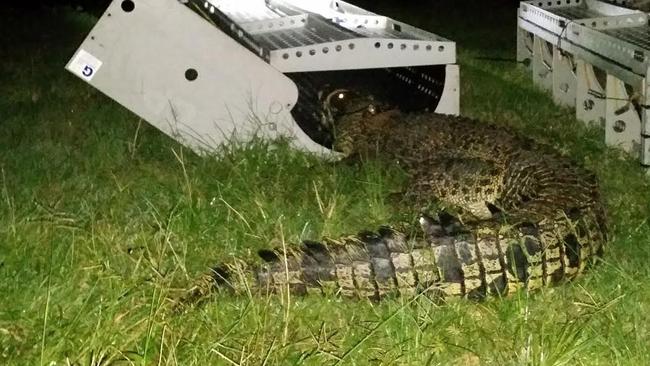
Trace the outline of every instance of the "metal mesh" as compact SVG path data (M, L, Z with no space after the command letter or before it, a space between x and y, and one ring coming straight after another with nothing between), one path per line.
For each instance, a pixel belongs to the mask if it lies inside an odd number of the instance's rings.
M572 20L581 19L596 18L601 17L604 15L585 6L575 6L573 7L567 7L548 9L546 9L556 15Z
M641 27L637 27L614 29L602 31L605 33L614 37L632 44L645 50L650 50L650 26L645 26Z
M278 9L269 8L264 1L259 1L241 0L237 1L227 0L210 0L210 3L234 21L240 24L242 23L267 20L274 19L295 14L288 14Z
M345 40L360 37L353 32L317 15L309 15L306 22L302 27L275 31L258 34L252 36L258 42L271 50L283 49L284 48L306 46L328 42Z
M308 12L286 2L275 1L270 3L250 0L240 2L229 0L212 0L208 3L214 8L202 14L213 19L222 19L216 24L223 30L228 31L233 26L239 27L246 23L266 21L304 14L308 14L306 22L299 27L252 34L245 33L243 37L250 37L258 46L268 50L275 50L287 48L307 46L328 42L345 40L354 38L371 37L394 39L419 40L441 40L436 36L425 32L415 33L390 26L382 26L378 16L374 18L352 18L360 23L338 24L337 18L329 19L329 17L336 17L337 12L333 10L328 11L326 16ZM355 15L375 15L362 9L353 8ZM205 2L198 0L192 0L198 6Z
M270 59L270 54L269 50L263 47L235 22L230 18L210 3L200 0L188 0L186 6L198 14L210 20L213 24L249 50L263 59L268 62Z
M361 25L353 29L355 32L362 36L367 37L398 39L422 40L426 39L413 34L411 34L390 28L377 28L362 26Z

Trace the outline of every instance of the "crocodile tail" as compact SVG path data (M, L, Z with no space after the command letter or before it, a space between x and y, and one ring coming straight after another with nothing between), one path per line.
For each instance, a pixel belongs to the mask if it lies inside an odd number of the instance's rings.
M297 295L319 294L372 299L377 300L388 297L401 296L411 297L420 294L439 300L449 297L464 297L477 300L489 296L504 296L522 288L534 289L571 279L580 274L600 251L605 239L600 230L597 216L589 211L576 219L561 213L555 218L536 223L523 222L509 225L492 220L466 226L454 217L442 212L437 219L425 216L420 217L420 229L410 231L381 227L375 232L367 231L335 240L326 239L321 242L305 241L300 246L260 251L261 263L251 265L238 260L216 267L200 281L204 286L195 286L185 302L197 302L215 291L226 291L252 296L260 294L290 292Z
M365 231L358 234L334 239L325 239L321 242L305 241L297 248L278 248L271 250L260 250L258 254L262 260L261 264L242 267L241 263L222 265L212 270L214 287L228 290L237 293L255 292L267 293L289 291L294 294L301 295L314 294L337 295L378 300L389 296L412 295L419 291L429 290L433 293L441 290L432 287L444 287L440 272L436 265L435 252L421 231L416 235L407 234L405 230L398 230L387 227L381 227L376 231ZM449 241L453 241L451 233L460 228L460 224L449 216L441 215L442 222L426 218L426 233L442 238L447 236ZM450 272L446 279L456 283L455 287L460 288L461 279ZM445 287L454 287L450 282Z

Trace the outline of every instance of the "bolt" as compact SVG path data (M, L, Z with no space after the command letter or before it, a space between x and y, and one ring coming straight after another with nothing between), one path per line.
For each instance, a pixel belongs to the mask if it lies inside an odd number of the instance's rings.
M621 120L616 120L613 126L613 130L618 133L620 133L624 132L626 128L626 124L625 122Z

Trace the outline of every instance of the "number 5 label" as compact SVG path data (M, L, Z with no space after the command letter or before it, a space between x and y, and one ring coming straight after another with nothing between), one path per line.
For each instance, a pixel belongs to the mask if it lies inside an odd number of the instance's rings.
M102 65L102 61L86 51L82 49L80 49L68 65L67 68L70 71L81 78L87 81L91 81Z

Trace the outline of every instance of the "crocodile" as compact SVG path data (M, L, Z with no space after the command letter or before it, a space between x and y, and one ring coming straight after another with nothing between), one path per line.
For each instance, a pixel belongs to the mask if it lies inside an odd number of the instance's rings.
M417 227L396 228L387 226L334 240L306 241L301 245L260 251L261 262L252 265L240 260L215 267L193 286L185 297L186 302L206 297L217 289L228 289L237 293L290 291L295 294L339 294L344 296L373 299L421 294L438 298L457 297L480 299L490 296L505 296L521 289L532 290L570 280L579 275L602 255L607 241L606 215L595 174L550 147L526 137L508 128L468 118L424 112L404 112L393 106L374 100L371 96L339 88L322 96L323 121L334 131L334 149L350 160L378 159L389 164L399 164L408 177L400 202L420 214ZM432 201L448 208L430 215L426 212Z

